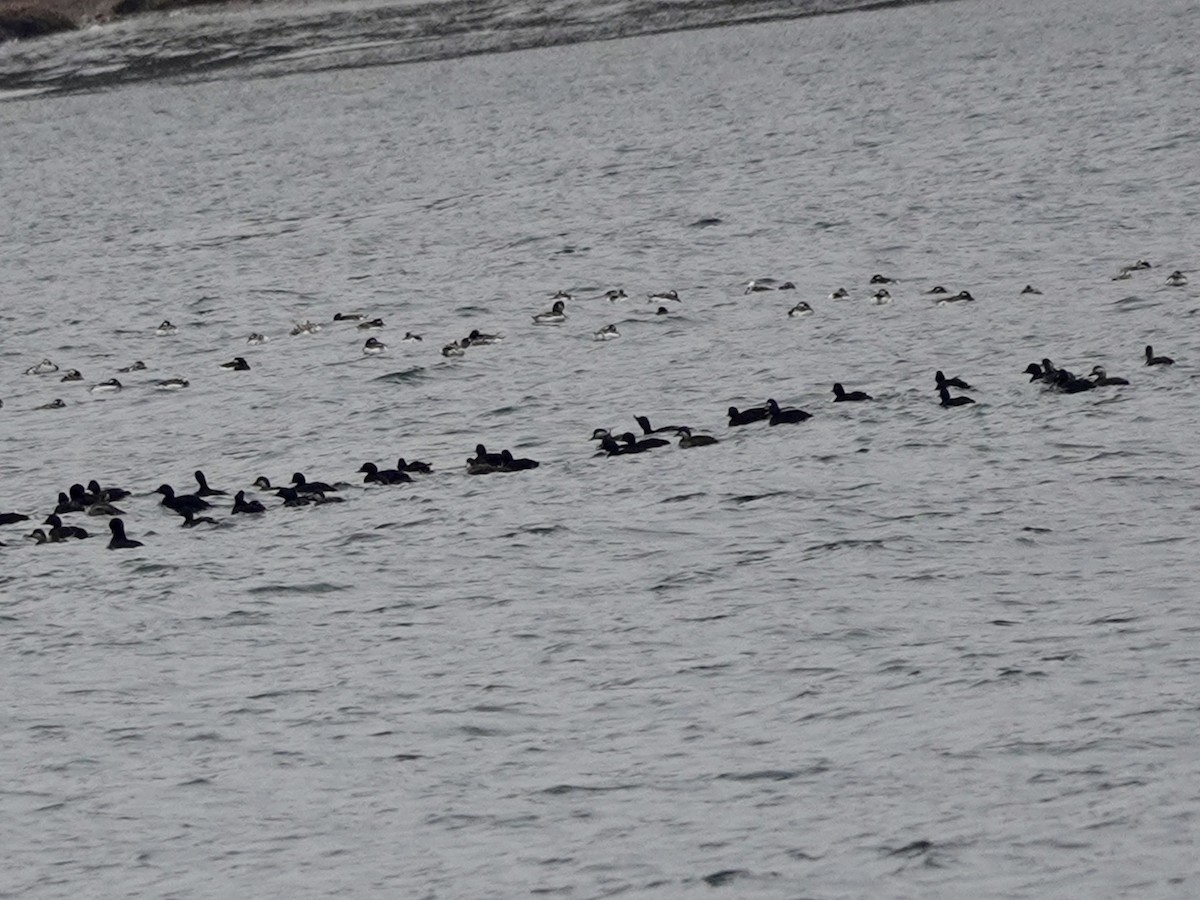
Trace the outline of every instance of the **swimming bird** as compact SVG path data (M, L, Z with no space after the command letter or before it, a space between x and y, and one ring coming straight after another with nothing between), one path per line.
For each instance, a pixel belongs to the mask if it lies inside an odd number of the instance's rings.
M765 406L753 407L740 411L735 407L729 407L727 412L730 427L744 425L769 419L770 413L769 409Z
M100 500L95 494L87 491L81 483L73 483L68 490L71 500L77 505L79 509L83 509Z
M321 329L320 325L307 320L295 323L290 333L293 336L318 333Z
M870 280L870 284L887 284L896 283L896 280L881 274L874 274Z
M426 462L416 460L409 462L403 457L398 458L396 467L398 471L413 473L428 474L432 472L432 466Z
M336 321L360 322L366 318L365 314L358 312L345 313L339 312L334 315L333 320Z
M250 366L246 360L239 356L228 362L222 363L219 367L225 370L234 371L246 371L250 370Z
M786 290L795 290L796 288L794 282L786 281L778 286L776 289L781 291Z
M615 324L608 324L593 332L593 341L608 341L621 337Z
M477 329L473 329L469 334L462 342L464 346L487 345L495 344L503 340L503 336L499 334L482 333Z
M457 358L465 356L465 349L456 341L443 346L441 352L441 356L449 358Z
M951 397L948 389L945 384L939 384L938 389L941 407L954 407L972 404L975 402L972 398L963 395L955 397Z
M655 292L648 295L648 302L667 300L681 302L680 298L676 290L671 290Z
M75 382L82 381L83 377L79 370L71 368L60 378L60 382Z
M373 462L365 462L358 471L365 474L363 483L374 483L386 485L392 485L411 482L413 478L405 472L395 469L380 470Z
M50 514L43 523L51 526L47 536L51 542L60 542L70 539L84 539L90 536L86 530L80 527L64 525L57 514Z
M177 327L168 320L163 320L154 333L158 336L168 336L175 335L178 331Z
M1166 284L1169 286L1183 286L1188 283L1188 279L1179 269L1170 274L1166 280Z
M539 462L529 458L514 458L512 453L506 449L501 452L501 468L505 471L521 471L537 468L541 465Z
M186 511L196 512L210 508L210 504L200 496L190 494L176 495L173 488L168 484L162 484L155 492L161 494L163 498L160 505L164 506L180 515L184 515Z
M796 305L789 309L788 314L789 317L801 317L811 315L814 311L810 304L805 301L799 301Z
M874 399L870 395L862 391L846 392L841 383L834 383L832 391L835 395L834 402L860 402Z
M303 494L337 492L337 488L322 482L308 482L303 473L297 471L292 475L291 482L298 493Z
M935 374L935 387L939 389L944 386L947 387L953 387L964 390L972 389L970 385L960 378L954 377L947 379L942 371L938 370Z
M382 353L387 350L387 345L373 336L366 339L363 346L362 351L364 355L376 355Z
M840 287L833 291L829 296L829 300L835 300L848 299L850 295L849 291L843 287Z
M1058 369L1055 373L1053 387L1063 393L1073 393L1091 390L1097 386L1096 382L1086 379L1078 378L1072 373L1064 369Z
M97 501L110 502L118 501L127 497L131 496L131 491L117 487L102 488L96 479L88 481L87 490Z
M763 278L761 279L753 279L748 282L743 293L748 294L752 292L758 292L774 290L775 278Z
M423 339L421 335L406 331L405 335L401 340L404 342L421 342Z
M1034 287L1030 284L1028 284L1022 289L1021 294L1024 295L1041 295L1042 291Z
M63 515L75 512L81 512L85 510L87 504L68 496L67 492L59 492L57 505L54 510L54 514Z
M257 476L252 485L259 490L272 490L273 488L269 479L265 476Z
M107 546L109 550L122 549L130 549L143 546L142 542L126 537L124 522L119 518L112 518L109 523L112 536Z
M670 442L662 438L650 437L646 437L639 440L632 432L626 432L619 437L626 447L635 447L636 449L630 452L640 452L662 446L668 446Z
M711 445L719 442L718 439L712 436L703 434L693 435L690 428L685 426L679 429L679 448L684 449Z
M283 507L296 507L308 505L315 502L316 495L301 495L293 488L282 487L276 491L276 495L284 499Z
M627 453L639 452L636 447L632 448L619 444L611 434L606 434L600 439L600 443L601 448L608 456L623 455Z
M628 299L628 296L623 289L609 289L603 296L611 302L615 302Z
M550 310L532 316L534 324L541 325L554 325L562 323L566 320L565 311L565 304L563 300L559 299L554 302Z
M248 337L246 343L249 345L260 345L269 341L269 338L261 333L253 332Z
M885 288L879 288L871 297L871 302L875 305L887 305L893 302L889 291Z
M554 293L551 297L552 300L561 300L565 301L574 299L575 296L565 290L560 289Z
M155 386L161 390L171 390L169 391L179 390L188 387L190 383L184 378L176 376L168 379L158 381Z
M1118 377L1108 377L1104 367L1096 364L1091 371L1090 375L1094 382L1098 386L1107 386L1128 385L1130 382L1126 379Z
M127 366L117 369L118 373L129 373L137 371L144 371L147 367L143 361L139 360Z
M941 285L937 285L932 288L926 292L927 294L934 295L946 294L950 292L943 286Z
M356 327L359 330L369 330L382 329L385 325L382 318L376 318L369 320L360 322Z
M180 527L189 528L193 528L203 524L218 525L218 521L209 516L198 516L194 511L189 509L182 512L183 520Z
M665 316L669 315L669 311L665 306L661 306L656 309L655 315L661 316Z
M204 497L207 496L221 496L226 495L227 491L211 488L208 484L205 474L200 470L195 470L194 477L200 487L196 492L196 496Z
M99 501L89 505L86 509L86 514L90 516L116 516L125 515L125 512L112 504L104 501Z
M6 525L28 520L30 516L14 512L9 512L7 513L0 513L0 525Z
M489 453L483 444L480 443L476 445L476 456L473 461L482 464L486 464L495 467L500 466L503 462L503 456L499 453Z
M1146 360L1145 365L1149 366L1166 365L1173 365L1175 361L1171 358L1166 356L1154 356L1151 345L1145 346L1145 356Z
M63 408L67 405L62 399L57 398L47 403L36 407L37 409L41 410L58 409Z
M98 383L90 387L89 391L94 394L105 394L116 393L124 389L121 383L116 377Z
M235 496L233 505L231 510L231 514L257 514L264 513L266 508L259 500L246 500L244 490L239 490Z
M59 367L48 358L44 358L41 362L27 368L23 373L27 375L37 375L50 374L59 370Z
M975 298L971 295L969 291L963 290L956 294L951 296L941 298L937 301L939 305L944 305L957 302L974 301Z
M679 432L687 426L670 426L652 427L650 421L647 416L640 415L634 417L636 421L642 429L643 434L650 434L668 432Z
M796 408L781 408L774 399L767 399L767 405L769 412L769 425L774 426L779 424L798 423L811 418L811 414L804 410Z

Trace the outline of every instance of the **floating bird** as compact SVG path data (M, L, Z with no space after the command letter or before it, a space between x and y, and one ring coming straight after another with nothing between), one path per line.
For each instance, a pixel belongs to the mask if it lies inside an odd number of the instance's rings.
M770 413L769 409L765 406L754 407L739 411L736 407L730 406L727 412L730 427L739 426L769 419Z
M178 328L168 320L163 320L154 333L158 336L171 336L177 334Z
M265 512L265 506L259 500L246 500L244 490L239 490L235 496L233 505L231 510L231 514L260 514Z
M615 339L620 336L615 324L608 324L593 332L593 341L607 341Z
M208 485L205 474L200 470L194 471L194 477L200 487L196 492L196 496L204 497L207 496L224 496L227 492L223 490L213 488Z
M1099 365L1095 365L1091 371L1090 375L1094 382L1098 386L1109 386L1128 385L1129 381L1123 378L1107 376L1105 368Z
M768 399L767 404L769 412L769 425L774 426L779 424L798 423L811 418L811 414L801 409L795 408L781 408L774 399Z
M538 325L554 325L562 323L566 320L565 311L565 304L563 300L559 299L554 302L551 309L533 316L533 322Z
M126 537L124 522L119 518L112 518L109 523L112 536L107 546L109 550L122 549L130 549L143 546L142 542Z
M874 399L870 395L862 391L846 392L841 383L834 383L832 391L835 395L834 402L860 402Z
M405 472L395 469L380 470L373 462L366 462L359 469L359 473L366 473L363 482L390 485L412 482L412 477Z
M1170 274L1166 280L1166 284L1169 286L1185 286L1188 282L1187 278L1181 271L1177 270Z
M1024 295L1041 295L1042 291L1034 287L1030 284L1028 284L1022 289L1021 294Z
M718 439L709 435L693 435L690 428L685 426L679 429L679 448L684 449L711 445L718 443Z
M1154 356L1151 345L1145 346L1145 356L1146 360L1145 365L1149 366L1168 365L1173 365L1175 361L1171 358L1166 356Z
M93 385L88 390L94 394L102 394L117 393L123 389L121 382L115 377Z
M410 462L406 461L404 457L400 457L397 461L396 468L402 472L428 474L432 472L432 466L426 462L415 460Z
M37 375L50 374L59 370L59 367L48 358L43 358L40 362L26 369L23 374L30 375Z
M935 374L935 387L939 389L944 386L967 390L971 389L970 385L960 378L954 377L948 379L940 369Z
M382 353L387 350L387 345L381 341L374 337L368 337L364 343L362 350L364 355L376 355Z
M222 363L219 367L225 370L234 371L246 371L250 370L250 366L246 360L239 356L228 362Z
M118 373L128 373L146 370L147 366L143 361L139 360L128 366L118 369Z
M805 301L799 301L796 305L789 309L788 314L789 317L801 317L813 314L813 309L809 303Z
M948 388L942 383L938 388L940 399L940 403L942 407L954 407L972 404L975 402L972 398L963 395L951 398Z

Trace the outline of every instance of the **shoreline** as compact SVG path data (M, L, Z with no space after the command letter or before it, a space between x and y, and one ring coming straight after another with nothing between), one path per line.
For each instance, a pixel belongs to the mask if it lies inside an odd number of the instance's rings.
M195 6L217 5L227 0L0 0L0 43L11 40L24 40L84 28L94 24L109 22L148 12L166 11Z

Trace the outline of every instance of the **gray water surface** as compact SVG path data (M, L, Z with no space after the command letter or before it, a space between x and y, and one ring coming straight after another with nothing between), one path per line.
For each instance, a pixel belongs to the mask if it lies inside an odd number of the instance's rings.
M1200 11L1194 2L963 2L653 35L407 64L259 70L244 60L214 76L159 79L0 103L0 399L0 508L35 516L0 531L0 676L8 715L0 735L0 896L764 897L1189 897L1197 894L1197 552L1198 66L1179 29ZM163 481L187 491L195 468L231 492L261 476L345 481L343 504L269 512L188 531L150 493ZM106 519L74 515L96 538L38 547L25 537L70 483L95 478L136 491L120 504L140 550L106 551ZM634 414L715 434L718 446L596 459L592 428L634 429ZM1133 384L1073 395L1044 392L1020 371L1043 356L1083 374L1098 362ZM357 467L402 456L432 461L436 472L404 487L364 488ZM801 425L727 427L724 411L772 398L814 413ZM536 471L468 477L463 463L478 442L542 461ZM942 410L931 387L936 368L972 382L975 406ZM388 353L365 358L361 331L332 317L352 310L382 317ZM149 366L107 400L87 390L138 358ZM505 338L448 360L439 348L476 328ZM21 373L44 357L84 372L83 385ZM562 326L532 324L558 289L574 293ZM747 280L767 276L795 281L796 292L744 293ZM832 382L871 392L874 403L830 405ZM897 277L890 306L869 304L875 272ZM938 282L977 301L939 307L925 291ZM670 287L683 298L662 317L646 294ZM1141 365L1145 344L1178 360L1170 369ZM179 393L152 387L172 374L190 379ZM591 332L611 322L622 337L597 344ZM319 334L289 336L299 320L320 322ZM1171 269L1192 273L1192 285L1166 287ZM1154 268L1111 280L1138 257ZM242 354L251 372L217 368ZM799 298L816 313L787 318Z

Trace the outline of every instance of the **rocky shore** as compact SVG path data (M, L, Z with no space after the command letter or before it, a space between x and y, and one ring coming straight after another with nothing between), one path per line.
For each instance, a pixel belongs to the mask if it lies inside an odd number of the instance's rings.
M0 0L0 41L33 38L58 32L72 30L90 25L144 12L215 3L223 0Z

